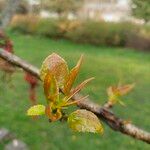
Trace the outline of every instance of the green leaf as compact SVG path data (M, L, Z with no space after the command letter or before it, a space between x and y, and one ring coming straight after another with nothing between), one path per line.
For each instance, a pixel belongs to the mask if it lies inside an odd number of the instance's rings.
M45 106L43 105L39 105L41 104L30 107L27 111L27 115L30 116L34 116L41 115L45 114Z
M68 75L68 67L66 61L58 55L54 53L53 53L47 57L43 62L40 72L40 76L43 81L44 81L45 75L46 77L47 72L51 72L55 77L58 83L59 87L62 87L64 84L64 82Z
M81 110L77 110L69 115L68 119L68 123L71 129L75 130L73 131L84 132L100 133L103 133L103 128L99 120L95 114L91 112L84 109L79 109Z

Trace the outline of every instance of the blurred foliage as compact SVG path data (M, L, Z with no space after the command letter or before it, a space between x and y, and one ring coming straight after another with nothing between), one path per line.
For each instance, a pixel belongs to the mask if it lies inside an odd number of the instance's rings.
M91 43L91 44L100 45L120 46L124 46L126 41L127 36L132 32L136 31L139 28L134 25L130 23L114 23L102 22L98 22L87 20L89 21L82 22L82 23L79 27L74 30L68 31L68 33L66 35L67 38L72 40L76 42Z
M82 5L83 0L42 0L41 2L42 8L43 8L52 12L54 12L58 14L60 16L58 17L63 17L67 16L70 12L74 13L78 12L77 11Z
M12 28L12 29L16 31L16 30L21 32L25 34L34 34L36 33L39 20L39 17L35 15L16 15L13 19L12 24L11 22Z
M38 24L36 32L36 34L52 38L58 38L62 37L63 34L60 28L59 27L59 20L55 19L51 20L45 19L41 19Z
M21 32L27 34L31 34L40 35L51 38L65 38L75 42L82 43L88 43L96 45L122 46L127 46L144 50L149 50L150 48L150 33L149 26L142 26L126 22L117 23L100 21L87 20L85 21L77 20L55 19L45 19L34 15L30 15L24 16L20 15L15 17L14 18L11 24L11 30ZM138 44L138 40L141 46L137 46Z
M132 0L133 5L132 10L133 17L134 16L138 18L146 20L144 21L146 22L150 21L150 1L148 0Z

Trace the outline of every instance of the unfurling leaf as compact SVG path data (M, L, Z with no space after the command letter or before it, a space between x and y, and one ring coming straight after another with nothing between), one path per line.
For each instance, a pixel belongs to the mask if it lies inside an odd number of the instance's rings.
M118 89L120 96L124 95L131 91L134 87L134 84L127 84L129 85L119 86Z
M118 99L118 96L115 92L115 88L113 87L109 87L107 90L108 98L108 103L111 105L115 105L113 104L117 103Z
M49 106L46 107L45 112L45 113L48 117L51 122L57 121L58 120L62 117L62 113L60 109L55 109L55 111L51 109L53 108L49 105Z
M91 112L84 109L79 109L81 110L77 110L69 115L68 119L68 123L71 129L75 130L73 131L84 132L100 133L103 133L103 128L99 120L95 114Z
M63 107L64 107L72 105L77 104L82 101L86 99L89 95L88 95L84 97L82 97L79 99L78 100L70 101L71 97L67 98L69 99L63 100L65 101L61 103L60 106Z
M59 87L60 87L64 84L64 80L67 78L68 74L68 67L66 61L58 55L54 53L50 55L49 55L43 62L40 72L40 76L43 81L44 81L45 75L46 77L47 72L51 72L55 77L58 83Z
M85 85L94 79L93 77L88 79L87 79L81 83L74 89L71 91L71 95L74 94L78 93L81 89L83 89Z
M47 99L47 100L55 102L58 98L59 96L59 87L58 87L56 79L54 75L53 75L49 72L48 71L44 79L44 86L43 84L44 88L44 92Z
M69 94L75 80L79 72L79 70L81 66L83 58L83 56L82 54L78 62L77 63L77 64L70 72L67 78L66 79L64 86L63 93L64 91L64 94L68 95Z
M125 95L126 94L133 89L134 85L135 84L127 84L129 85L119 86L114 87L116 86L112 86L107 89L107 93L109 98L108 97L108 102L112 105L113 105L118 102L122 105L126 105L118 98L121 96Z
M27 115L30 116L36 116L45 114L45 106L43 105L35 105L31 107L27 110Z

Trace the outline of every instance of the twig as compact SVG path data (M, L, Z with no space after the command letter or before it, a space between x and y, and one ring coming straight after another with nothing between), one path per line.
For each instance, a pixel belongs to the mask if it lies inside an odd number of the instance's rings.
M2 49L0 49L0 57L7 61L11 64L20 68L30 73L39 79L40 79L39 73L39 69L28 63L22 59L17 56L10 53Z
M102 107L92 102L92 100L88 99L86 99L78 104L78 107L89 110L90 111L94 113L110 127L115 131L118 131L122 133L132 137L139 140L143 141L150 144L150 133L143 130L130 123L125 123L125 120L121 119L104 107ZM0 57L7 61L13 65L19 67L35 76L40 80L39 69L35 67L18 57L5 51L1 49L0 50ZM77 94L72 98L75 100L80 99L81 95Z
M108 101L108 102L104 104L104 108L109 109L111 109L113 106L113 104Z

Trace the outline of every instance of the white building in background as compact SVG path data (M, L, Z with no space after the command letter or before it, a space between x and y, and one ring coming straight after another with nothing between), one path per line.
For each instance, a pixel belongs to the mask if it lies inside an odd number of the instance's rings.
M30 5L38 5L40 2L40 0L27 0Z
M132 0L83 0L83 5L79 11L77 16L74 16L71 12L68 17L70 19L72 19L78 17L82 18L83 19L89 18L92 19L100 20L111 21L116 22L124 20L129 20L131 12L131 6L130 1ZM46 17L44 18L50 17L57 18L58 16L58 14L46 11L47 10L41 10L40 15L42 17ZM29 3L31 7L31 13L32 11L32 5L40 5L41 0L28 0Z
M126 19L128 19L130 15L130 0L84 0L84 4L82 8L79 13L79 16L82 18L88 18L95 19L99 20L102 19L106 21L112 21L117 22Z

